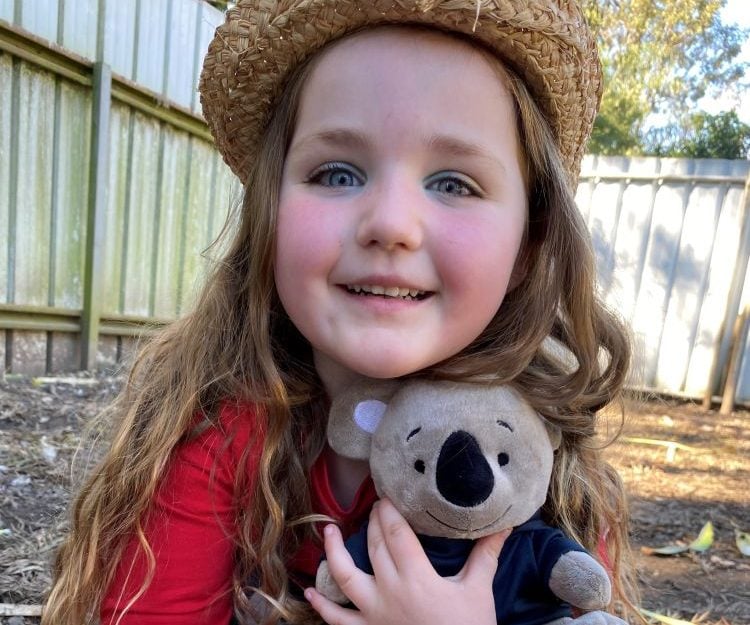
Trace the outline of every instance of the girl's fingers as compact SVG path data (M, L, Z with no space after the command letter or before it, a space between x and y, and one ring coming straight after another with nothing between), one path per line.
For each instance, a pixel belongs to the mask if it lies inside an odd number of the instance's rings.
M367 547L376 580L391 579L397 574L397 569L385 540L382 527L378 513L379 502L376 502L370 515L367 533Z
M380 500L374 511L378 518L383 537L384 544L399 574L406 576L412 574L424 574L424 566L434 571L433 567L429 562L419 541L414 532L392 503L385 498Z
M373 577L362 571L357 567L345 546L339 529L334 525L327 525L324 529L324 545L329 569L334 579L344 593L358 608L363 609L374 592L374 582Z
M304 595L310 604L323 620L330 625L365 625L365 621L362 615L359 611L343 607L328 599L319 593L313 588L306 588Z
M467 580L473 579L478 583L492 583L499 563L499 556L505 541L512 529L507 529L500 532L478 539L471 552L464 567L459 575L463 576Z

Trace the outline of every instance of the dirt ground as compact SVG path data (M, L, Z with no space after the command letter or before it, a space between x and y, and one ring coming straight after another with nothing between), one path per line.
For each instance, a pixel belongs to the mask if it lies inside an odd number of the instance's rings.
M750 557L741 555L735 544L735 530L750 531L750 412L738 411L728 417L679 401L654 400L629 403L626 428L621 438L608 449L609 459L619 470L631 495L633 543L637 553L645 609L707 625L750 625ZM76 376L72 381L36 383L25 377L0 380L0 604L39 605L49 582L49 563L65 527L65 511L71 496L71 464L82 427L112 398L119 385L118 378ZM692 541L709 519L715 527L715 543L705 553L664 557L643 554L640 549ZM37 617L0 616L0 624L19 625L38 622ZM653 441L672 441L686 446L670 454L668 447ZM86 462L84 449L76 456L76 466Z

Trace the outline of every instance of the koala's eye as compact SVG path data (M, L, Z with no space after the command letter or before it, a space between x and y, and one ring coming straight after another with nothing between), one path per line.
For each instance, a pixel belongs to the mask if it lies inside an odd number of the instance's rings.
M509 456L506 452L501 452L498 456L498 463L500 467L507 465L509 462Z
M414 465L414 469L419 472L419 473L424 474L425 470L425 465L423 461L419 459L415 461Z

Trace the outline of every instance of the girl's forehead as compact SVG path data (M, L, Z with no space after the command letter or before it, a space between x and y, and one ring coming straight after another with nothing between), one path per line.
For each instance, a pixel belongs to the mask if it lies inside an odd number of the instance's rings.
M404 27L382 27L354 34L329 46L315 60L303 88L297 122L298 131L327 129L332 126L369 126L370 131L378 125L417 132L421 129L431 135L439 125L449 132L451 127L471 131L479 137L495 130L505 137L509 129L515 134L515 116L512 98L502 77L499 62L471 44L440 32Z
M496 57L482 48L462 38L434 29L405 25L381 26L357 32L336 41L322 49L313 63L313 75L319 66L333 65L341 69L345 61L354 70L376 66L380 61L391 62L394 76L409 60L420 67L421 72L428 76L452 71L457 68L474 65L483 67L495 76L496 82L503 83L501 61Z

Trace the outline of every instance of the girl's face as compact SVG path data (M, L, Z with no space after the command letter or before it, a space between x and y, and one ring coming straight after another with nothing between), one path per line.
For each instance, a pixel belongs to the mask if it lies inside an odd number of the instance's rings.
M355 373L376 378L398 377L427 367L458 353L479 335L497 312L509 285L525 227L527 202L512 98L489 60L469 45L440 34L397 28L381 28L351 37L331 47L318 59L303 89L296 126L284 166L278 215L275 278L278 294L291 320L312 345L317 368L329 390Z

